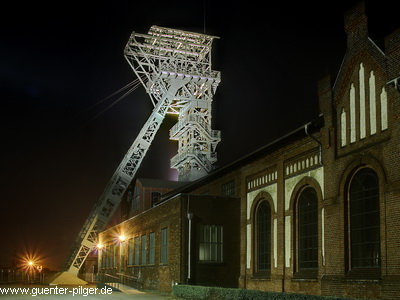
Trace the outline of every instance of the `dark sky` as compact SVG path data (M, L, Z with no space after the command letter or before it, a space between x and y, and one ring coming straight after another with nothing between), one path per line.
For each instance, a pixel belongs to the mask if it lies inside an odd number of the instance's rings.
M44 266L56 269L65 261L74 240L93 206L151 112L151 103L142 86L101 114L117 97L112 98L91 110L87 109L137 78L123 56L124 47L132 31L146 33L151 25L156 25L216 35L220 37L213 45L213 69L221 71L222 79L213 102L213 129L222 130L222 141L218 147L218 165L226 164L308 122L319 114L317 103L317 81L328 74L336 76L345 52L346 37L343 28L343 13L358 1L320 1L315 4L304 1L271 3L266 1L261 9L259 1L205 1L199 1L73 1L44 4L38 1L16 1L1 10L0 27L0 123L1 127L0 174L1 207L0 212L0 265L10 265L14 256L36 253ZM148 153L137 175L141 177L167 179L176 179L176 172L169 168L169 159L176 154L177 144L168 140L168 131L174 123L174 117L167 117ZM371 38L383 48L383 38L400 25L392 20L399 14L381 1L366 1Z

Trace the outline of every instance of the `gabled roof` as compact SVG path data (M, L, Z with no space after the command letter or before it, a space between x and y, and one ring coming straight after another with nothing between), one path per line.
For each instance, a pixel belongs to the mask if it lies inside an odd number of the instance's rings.
M334 99L340 98L348 81L349 72L351 73L355 67L360 61L368 56L378 64L382 69L385 65L386 55L368 35L368 27L365 3L362 1L352 9L347 12L344 19L344 26L347 37L347 49L342 61L338 74L333 85Z

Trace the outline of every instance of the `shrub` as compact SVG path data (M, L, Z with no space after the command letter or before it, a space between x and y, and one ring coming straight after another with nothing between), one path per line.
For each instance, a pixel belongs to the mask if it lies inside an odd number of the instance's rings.
M312 295L298 294L290 293L268 292L263 291L233 288L208 287L204 286L180 285L175 285L173 288L173 295L177 298L181 299L202 300L357 300L355 299L337 297L331 297Z
M173 287L173 293L175 297L184 299L188 299L205 300L210 299L211 289L213 288L209 287L200 286L182 285L176 285L174 286Z
M225 288L215 287L211 289L210 298L208 299L219 300L224 300L228 299L237 300L243 299L242 296L243 289L228 288Z

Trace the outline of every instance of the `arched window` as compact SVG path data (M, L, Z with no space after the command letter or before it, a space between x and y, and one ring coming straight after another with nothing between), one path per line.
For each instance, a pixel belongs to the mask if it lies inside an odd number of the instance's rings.
M318 268L318 198L315 189L311 187L306 187L300 194L297 206L298 228L297 232L298 236L297 243L298 243L297 248L298 251L297 256L297 263L298 271L307 270L314 270Z
M257 208L256 215L256 227L257 247L256 251L257 265L257 272L267 273L270 272L271 266L271 210L269 202L264 200L265 201L261 201Z
M363 168L355 174L351 182L349 190L350 228L350 246L351 268L379 268L381 263L380 244L380 219L379 196L379 185L377 173L369 168Z

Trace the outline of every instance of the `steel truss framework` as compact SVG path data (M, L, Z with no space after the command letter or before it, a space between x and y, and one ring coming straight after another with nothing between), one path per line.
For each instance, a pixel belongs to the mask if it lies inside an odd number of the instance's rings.
M211 70L211 47L214 36L160 27L153 25L147 34L132 33L125 48L125 57L150 97L154 108L150 116L110 180L99 200L90 213L72 248L71 254L63 267L63 271L76 275L90 252L94 249L98 239L98 233L103 230L114 213L124 194L135 175L163 120L167 113L178 114L178 122L170 131L170 138L178 141L178 154L171 159L171 167L178 169L179 180L194 180L206 174L212 170L212 165L216 160L215 148L220 140L220 132L211 129L211 102L220 80L220 72Z
M125 56L139 78L147 78L147 83L143 82L151 98L154 105L158 102L162 92L162 87L169 78L175 78L182 82L173 99L167 113L178 114L178 122L170 131L170 139L178 141L178 154L171 159L171 167L178 170L179 180L186 181L191 181L203 176L212 170L212 165L217 159L215 150L220 138L220 131L211 130L211 105L214 94L220 81L220 73L211 69L211 52L212 40L217 37L173 29L153 26L147 35L133 33L125 50Z

